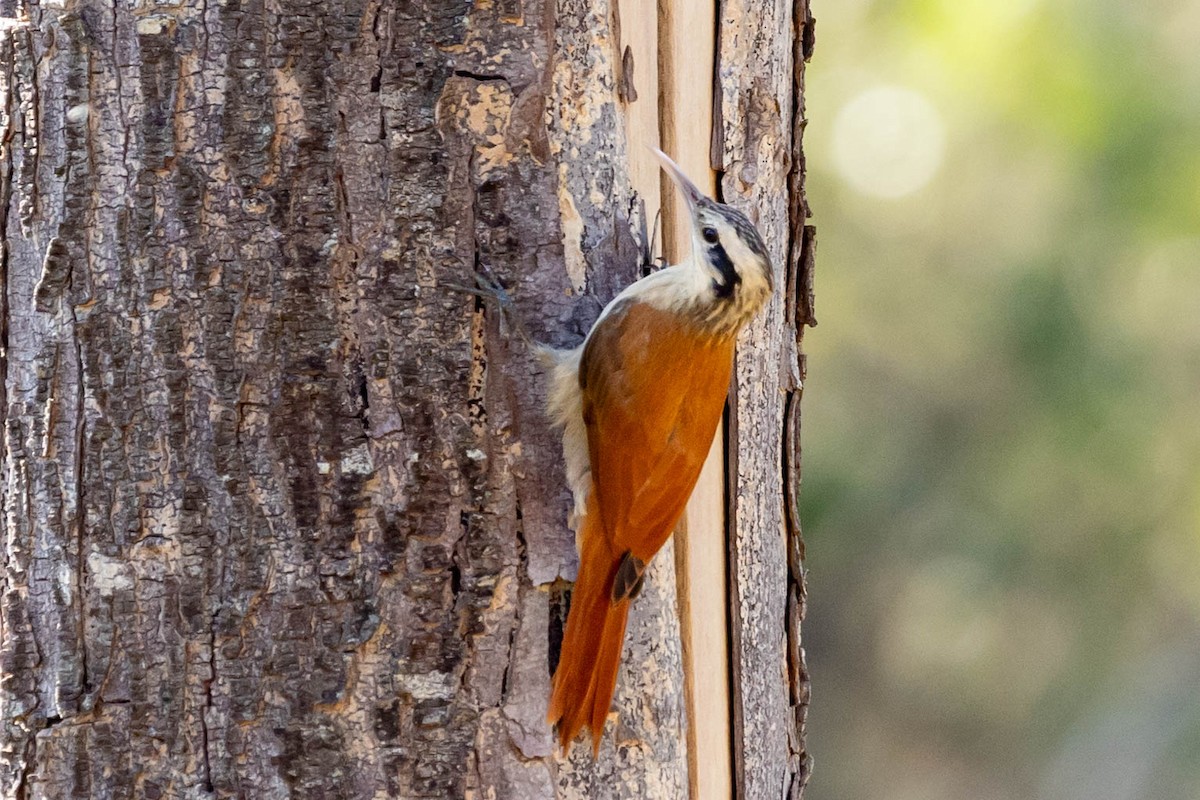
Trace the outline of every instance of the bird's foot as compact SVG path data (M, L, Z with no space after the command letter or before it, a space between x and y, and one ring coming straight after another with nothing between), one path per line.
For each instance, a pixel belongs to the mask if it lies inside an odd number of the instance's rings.
M469 294L495 302L507 327L515 331L527 345L533 347L534 343L527 333L519 312L512 297L491 268L482 264L474 274L475 286L471 287L443 281L440 285L449 289Z

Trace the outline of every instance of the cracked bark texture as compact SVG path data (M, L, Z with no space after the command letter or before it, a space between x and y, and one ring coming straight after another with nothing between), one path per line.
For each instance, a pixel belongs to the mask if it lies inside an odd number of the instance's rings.
M621 49L614 4L579 0L234 0L167 4L145 0L0 0L0 330L4 571L0 609L0 796L19 798L417 798L684 797L688 783L673 558L658 558L632 616L613 724L595 766L586 747L556 757L542 716L576 560L557 440L542 415L543 387L534 355L490 306L447 285L469 285L482 268L504 279L533 338L559 347L578 343L606 301L639 274L641 208L624 165L629 147L622 110L638 96ZM797 191L791 106L780 107L778 144ZM799 253L785 220L804 212L783 202L773 233ZM726 136L725 153L755 146ZM791 70L778 77L791 104Z
M806 600L804 553L797 502L800 482L800 405L806 369L802 348L804 329L816 324L812 283L816 238L804 189L805 165L802 142L805 123L804 74L815 41L815 24L808 0L780 0L759 4L736 0L722 0L719 9L717 69L718 77L712 154L724 202L755 209L754 219L782 273L783 292L776 292L764 313L752 322L740 343L729 404L728 440L726 445L733 706L733 745L738 795L750 798L800 798L812 766L805 742L810 686L800 632ZM763 491L764 476L778 476L783 491Z

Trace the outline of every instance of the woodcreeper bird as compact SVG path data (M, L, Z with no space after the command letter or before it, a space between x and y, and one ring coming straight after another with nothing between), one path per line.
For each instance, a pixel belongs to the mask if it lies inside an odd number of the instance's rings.
M562 431L567 478L574 495L574 521L580 561L547 714L548 722L557 725L560 744L565 751L584 725L590 727L594 756L598 751L617 676L629 606L641 589L644 570L673 530L696 483L717 429L730 383L736 335L767 301L773 286L773 272L763 240L745 215L704 195L664 153L656 151L687 204L692 226L692 253L684 262L651 274L630 285L605 307L581 345L571 350L543 350L550 369L549 412Z

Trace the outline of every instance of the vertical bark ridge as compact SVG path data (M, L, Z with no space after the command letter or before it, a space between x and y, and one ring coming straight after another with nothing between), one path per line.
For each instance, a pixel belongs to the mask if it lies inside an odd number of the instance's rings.
M730 410L729 467L729 533L736 793L739 798L799 797L810 770L803 732L809 691L799 632L804 610L803 544L795 502L799 484L799 404L803 383L802 328L811 323L811 228L804 224L809 212L805 196L802 139L804 124L803 85L804 63L811 54L812 20L807 3L773 3L751 15L737 2L722 2L719 11L717 130L713 137L713 164L720 172L723 201L752 209L751 216L772 247L771 258L783 275L783 289L744 335L744 343L753 343L753 357L739 357ZM784 490L777 494L759 490L765 476L776 476Z

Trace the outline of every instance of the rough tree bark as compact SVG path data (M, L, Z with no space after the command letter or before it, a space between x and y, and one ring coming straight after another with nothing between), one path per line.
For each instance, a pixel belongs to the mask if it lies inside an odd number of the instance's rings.
M616 704L620 712L594 765L587 747L558 758L542 718L575 561L558 446L541 413L543 391L535 358L489 306L451 288L486 268L509 285L533 339L563 347L579 341L605 302L638 274L659 191L634 149L655 140L658 37L688 35L672 27L630 30L630 20L654 20L656 4L629 0L181 0L0 0L0 326L4 569L0 611L0 796L19 798L687 797L689 790L685 690L673 558L660 557L633 614ZM733 743L739 797L798 797L807 772L802 729L808 689L798 631L803 607L802 549L793 499L798 475L799 332L811 318L812 237L803 196L803 67L813 39L806 1L720 5L712 163L725 197L757 217L787 278L785 290L744 341L728 423L728 503Z

